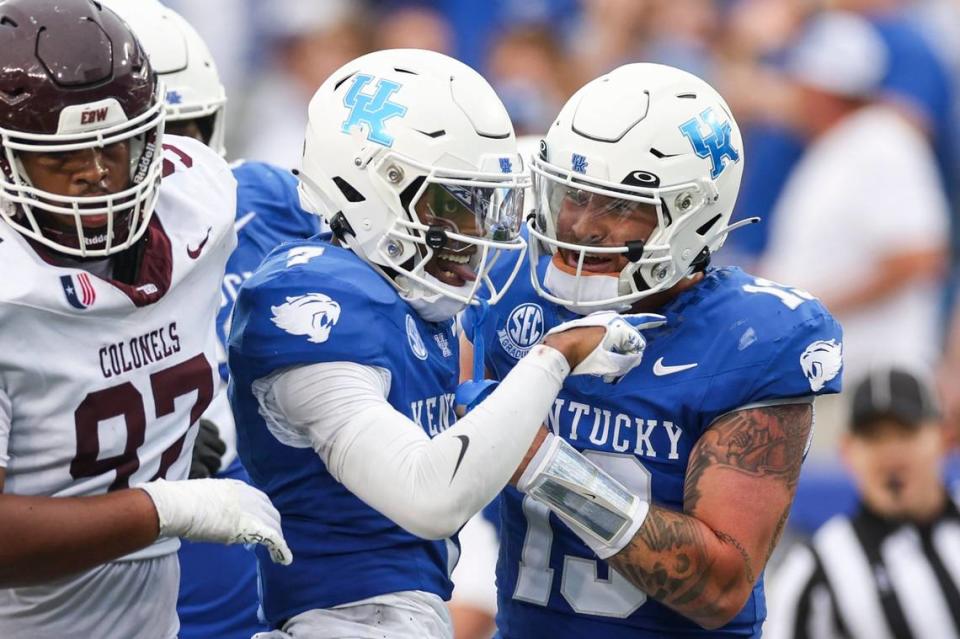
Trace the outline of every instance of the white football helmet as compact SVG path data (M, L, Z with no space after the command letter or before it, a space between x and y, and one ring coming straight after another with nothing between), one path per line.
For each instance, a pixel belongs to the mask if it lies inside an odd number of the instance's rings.
M321 86L310 103L299 190L304 209L325 216L341 243L380 271L427 320L450 317L465 304L476 303L482 285L489 303L497 303L519 269L525 244L519 233L523 217L523 190L530 184L506 110L487 81L466 65L442 54L420 50L386 50L365 55L341 67ZM487 272L505 251L519 251L510 281L497 289Z
M156 73L166 88L165 106L167 123L197 119L205 143L222 156L226 153L224 142L225 131L224 108L226 101L225 88L221 82L212 56L206 44L194 28L182 16L155 0L101 0L103 4L115 12L130 26L147 54Z
M539 154L533 162L537 215L529 222L531 278L540 296L583 314L602 309L623 310L644 297L669 288L704 265L735 226L728 225L739 189L743 167L743 147L739 129L725 101L710 85L692 74L661 64L626 64L584 86L566 103L542 142ZM558 240L558 216L566 198L576 198L582 208L591 200L602 203L603 214L626 215L640 204L656 207L656 225L649 236L612 247L599 237L592 237L589 245ZM619 253L630 261L619 273L595 273L584 270L584 260L598 260ZM537 273L537 266L546 249L553 256L542 282Z

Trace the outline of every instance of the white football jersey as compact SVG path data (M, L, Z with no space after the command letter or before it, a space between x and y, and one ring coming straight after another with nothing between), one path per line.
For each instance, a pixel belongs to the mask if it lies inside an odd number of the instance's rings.
M237 241L233 225L237 185L226 163L201 143L175 136L164 143L164 176L138 280L132 287L78 269L51 265L19 233L0 221L0 259L6 277L0 278L0 398L0 454L0 465L6 465L5 494L48 496L84 496L101 494L158 478L187 479L198 420L218 389L216 320L226 262ZM155 544L109 564L51 583L26 588L0 589L0 636L12 639L44 639L67 636L95 636L101 639L171 639L179 629L175 606L178 583L177 539L159 539Z
M164 143L164 175L138 283L128 286L102 279L80 269L51 265L15 230L0 222L0 261L7 276L0 278L0 390L9 398L11 418L8 432L5 493L22 495L73 496L97 495L161 477L172 480L187 478L197 421L217 391L217 340L214 327L226 261L237 241L233 227L237 185L227 165L206 147L190 139L169 136ZM154 557L177 550L178 540L162 540L126 559Z

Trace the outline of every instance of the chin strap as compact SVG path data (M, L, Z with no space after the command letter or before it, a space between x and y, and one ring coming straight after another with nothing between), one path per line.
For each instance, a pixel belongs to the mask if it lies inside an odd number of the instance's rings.
M468 412L485 399L497 386L499 382L493 380L485 379L485 340L483 332L483 328L489 313L489 303L484 300L479 300L479 311L476 316L471 337L471 341L473 345L473 362L472 379L461 383L456 390L455 399L456 406L461 406Z

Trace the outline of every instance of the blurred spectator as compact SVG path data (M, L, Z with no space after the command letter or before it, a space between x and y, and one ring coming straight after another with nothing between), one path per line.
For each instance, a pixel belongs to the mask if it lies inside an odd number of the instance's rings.
M719 26L720 10L719 3L700 0L649 0L646 41L639 59L630 61L654 62L678 67L708 80L713 81L715 56L712 49Z
M437 9L424 2L402 3L379 18L374 40L376 49L416 48L435 51L449 55L453 55L453 35L451 27L445 16Z
M572 36L572 54L580 67L580 73L585 77L597 77L625 63L643 61L640 53L646 38L650 0L581 0L583 15Z
M770 279L788 281L820 297L844 327L844 374L855 380L873 366L885 364L934 365L938 351L938 288L949 212L928 140L895 109L871 100L886 71L886 48L870 24L851 14L825 13L814 19L788 58L787 68L797 87L800 121L811 142L792 173L774 211L770 241L761 272Z
M843 441L842 454L857 483L861 501L856 515L834 517L815 534L811 545L800 545L791 550L770 581L769 615L763 634L768 639L810 639L941 638L960 636L960 513L957 501L949 495L942 476L946 446L932 387L921 377L897 369L875 371L853 391L851 431Z
M717 257L717 262L742 265L747 271L756 269L756 262L766 249L773 208L793 167L803 152L805 142L790 125L796 120L795 88L786 80L777 65L810 11L810 4L791 0L735 0L728 9L718 45L719 61L716 83L740 122L747 156L740 192L733 218L737 221L758 215L759 223L747 226L732 234Z
M368 50L368 39L363 19L357 7L362 5L345 0L327 0L321 4L296 0L270 0L259 5L270 42L274 43L273 54L264 77L253 87L244 127L246 135L241 151L241 157L248 157L289 168L298 166L302 149L309 100L326 78L339 67Z
M545 26L526 26L506 31L495 40L486 66L489 71L488 78L507 108L512 120L517 135L544 135L558 112L575 88L581 84L579 76L570 72L570 66L559 43L549 28Z

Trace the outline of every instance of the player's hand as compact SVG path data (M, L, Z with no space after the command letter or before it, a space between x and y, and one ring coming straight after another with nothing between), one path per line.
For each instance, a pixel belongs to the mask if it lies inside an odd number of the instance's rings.
M226 450L226 443L220 438L219 429L215 423L202 417L199 421L198 432L194 447L191 463L189 478L194 479L211 477L220 471L222 457Z
M259 543L266 547L275 563L289 565L292 561L292 554L282 535L279 514L264 493L240 481L228 479L201 479L181 481L167 481L161 479L137 486L150 496L157 511L161 536L176 536L195 541L229 544L242 543Z
M611 311L602 311L558 325L549 331L544 340L544 344L560 351L567 358L572 370L570 375L600 375L606 383L616 382L641 362L646 341L639 330L657 327L665 323L665 319L662 315L649 314L621 315Z

